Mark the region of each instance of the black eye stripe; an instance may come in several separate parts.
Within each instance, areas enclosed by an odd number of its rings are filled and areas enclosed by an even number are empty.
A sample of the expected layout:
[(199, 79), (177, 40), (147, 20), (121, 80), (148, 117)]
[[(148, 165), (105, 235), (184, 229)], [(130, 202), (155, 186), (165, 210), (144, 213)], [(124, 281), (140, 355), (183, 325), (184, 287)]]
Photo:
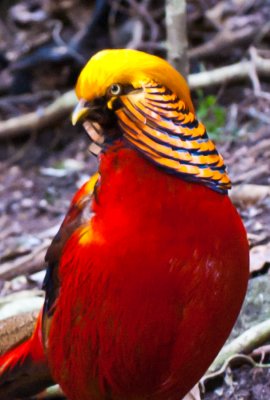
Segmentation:
[(122, 93), (125, 94), (131, 93), (130, 92), (135, 90), (135, 88), (131, 85), (130, 84), (122, 86)]
[(120, 98), (118, 98), (120, 97), (116, 98), (113, 102), (112, 106), (114, 111), (115, 111), (121, 108), (122, 106), (123, 108), (123, 104)]

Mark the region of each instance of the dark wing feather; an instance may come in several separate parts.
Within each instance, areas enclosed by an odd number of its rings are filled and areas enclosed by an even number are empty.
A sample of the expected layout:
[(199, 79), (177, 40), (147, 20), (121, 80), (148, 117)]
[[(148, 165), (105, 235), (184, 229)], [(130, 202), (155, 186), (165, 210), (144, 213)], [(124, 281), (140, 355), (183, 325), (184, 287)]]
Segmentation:
[[(49, 321), (53, 314), (56, 306), (56, 302), (60, 287), (58, 272), (58, 268), (65, 245), (76, 229), (85, 224), (91, 217), (91, 204), (95, 190), (96, 185), (100, 174), (96, 173), (81, 188), (75, 195), (71, 203), (71, 205), (65, 218), (59, 230), (47, 251), (45, 258), (47, 269), (43, 285), (46, 294), (43, 312), (43, 334), (46, 339), (49, 327)], [(47, 343), (45, 339), (43, 343)]]
[(53, 383), (47, 362), (46, 351), (45, 345), (50, 323), (55, 307), (60, 285), (58, 277), (58, 268), (65, 245), (75, 230), (91, 218), (91, 203), (93, 198), (95, 186), (98, 180), (99, 175), (97, 173), (75, 194), (68, 212), (57, 234), (53, 240), (47, 252), (45, 259), (47, 266), (47, 271), (43, 287), (45, 290), (46, 294), (44, 307), (38, 318), (34, 331), (30, 337), (29, 332), (24, 341), (15, 342), (13, 347), (3, 354), (0, 355), (0, 399), (10, 400), (32, 395), (44, 389)]

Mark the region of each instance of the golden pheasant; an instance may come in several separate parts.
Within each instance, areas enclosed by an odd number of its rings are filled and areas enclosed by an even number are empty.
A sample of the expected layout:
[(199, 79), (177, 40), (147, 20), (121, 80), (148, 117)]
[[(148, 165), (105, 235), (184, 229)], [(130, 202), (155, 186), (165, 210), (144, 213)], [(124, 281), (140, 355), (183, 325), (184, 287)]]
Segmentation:
[(204, 125), (197, 120), (187, 85), (183, 77), (163, 59), (136, 50), (104, 50), (92, 57), (81, 73), (76, 88), (79, 103), (73, 114), (73, 122), (82, 121), (92, 140), (92, 152), (99, 153), (99, 172), (75, 195), (67, 215), (46, 256), (47, 272), (44, 287), (46, 294), (45, 304), (32, 338), (1, 357), (0, 398), (18, 397), (39, 390), (52, 380), (59, 383), (69, 400), (180, 400), (199, 379), (217, 354), (231, 330), (239, 311), (246, 291), (249, 260), (247, 237), (240, 218), (227, 194), (230, 184), (223, 159), (207, 135)]

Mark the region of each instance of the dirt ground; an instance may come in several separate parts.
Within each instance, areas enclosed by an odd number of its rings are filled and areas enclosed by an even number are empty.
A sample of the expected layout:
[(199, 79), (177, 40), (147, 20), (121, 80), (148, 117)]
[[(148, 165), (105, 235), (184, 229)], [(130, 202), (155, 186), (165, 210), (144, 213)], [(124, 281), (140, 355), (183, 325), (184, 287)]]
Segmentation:
[(270, 372), (269, 368), (253, 368), (246, 366), (242, 366), (242, 367), (232, 371), (226, 372), (225, 381), (222, 386), (210, 386), (205, 395), (204, 400), (268, 400), (270, 397)]

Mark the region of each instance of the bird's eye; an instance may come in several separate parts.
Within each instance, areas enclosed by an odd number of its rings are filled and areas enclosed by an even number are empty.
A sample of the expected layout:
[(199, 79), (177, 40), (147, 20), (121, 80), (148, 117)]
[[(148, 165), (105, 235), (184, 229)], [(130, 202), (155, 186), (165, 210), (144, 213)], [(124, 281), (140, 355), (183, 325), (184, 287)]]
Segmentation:
[(110, 94), (115, 96), (120, 94), (122, 90), (122, 88), (120, 84), (114, 84), (110, 86), (109, 91)]

